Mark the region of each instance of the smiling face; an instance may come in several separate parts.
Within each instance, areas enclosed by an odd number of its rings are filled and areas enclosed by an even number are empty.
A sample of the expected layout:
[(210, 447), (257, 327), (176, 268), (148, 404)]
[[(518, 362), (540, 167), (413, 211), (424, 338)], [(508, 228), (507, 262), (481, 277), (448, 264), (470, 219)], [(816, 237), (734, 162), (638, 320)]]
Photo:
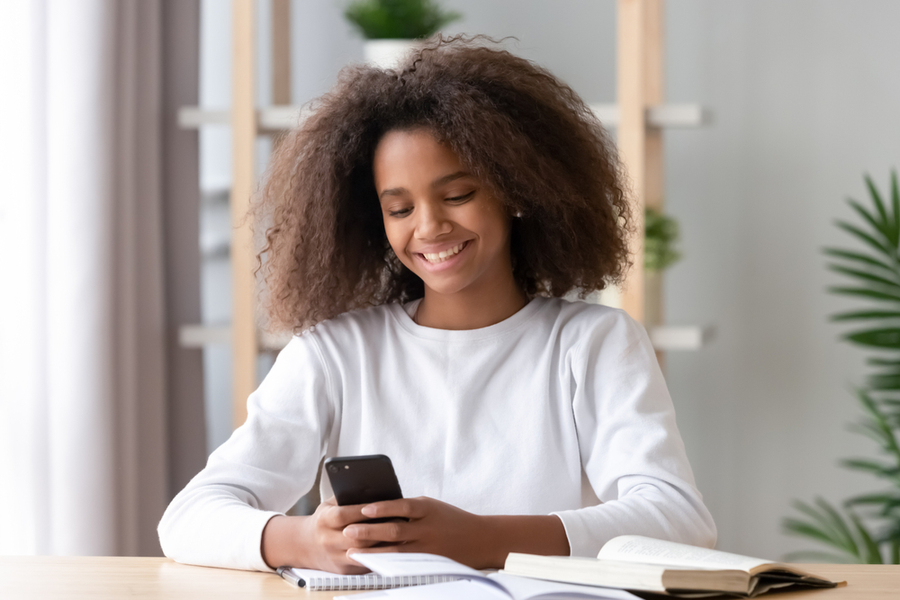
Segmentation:
[(485, 185), (466, 171), (456, 154), (448, 147), (442, 144), (426, 129), (393, 130), (384, 135), (376, 149), (373, 162), (374, 179), (381, 206), (388, 241), (401, 262), (422, 279), (426, 289), (426, 299), (431, 294), (446, 296), (460, 295), (490, 297), (497, 287), (513, 282), (510, 248), (510, 221), (501, 203), (492, 196)]

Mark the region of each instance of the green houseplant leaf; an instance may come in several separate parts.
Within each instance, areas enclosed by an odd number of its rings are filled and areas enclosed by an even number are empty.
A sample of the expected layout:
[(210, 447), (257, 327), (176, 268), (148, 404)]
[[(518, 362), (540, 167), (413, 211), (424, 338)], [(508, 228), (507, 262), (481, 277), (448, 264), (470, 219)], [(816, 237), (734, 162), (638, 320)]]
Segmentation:
[(662, 271), (681, 259), (681, 254), (676, 248), (679, 237), (679, 230), (678, 223), (670, 216), (648, 206), (645, 210), (644, 266), (647, 271)]
[(461, 18), (460, 13), (442, 10), (434, 0), (356, 0), (348, 5), (345, 11), (345, 16), (362, 34), (367, 39), (413, 39), (429, 37), (446, 25)]

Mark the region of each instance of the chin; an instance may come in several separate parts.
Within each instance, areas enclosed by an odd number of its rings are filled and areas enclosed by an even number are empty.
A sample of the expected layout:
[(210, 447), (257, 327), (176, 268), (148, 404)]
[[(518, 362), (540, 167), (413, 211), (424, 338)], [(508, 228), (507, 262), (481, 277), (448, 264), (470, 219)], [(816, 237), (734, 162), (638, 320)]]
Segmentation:
[(446, 281), (438, 282), (430, 281), (426, 278), (419, 277), (423, 280), (425, 290), (441, 295), (452, 295), (462, 291), (468, 286), (465, 284), (461, 284), (457, 282), (452, 282)]

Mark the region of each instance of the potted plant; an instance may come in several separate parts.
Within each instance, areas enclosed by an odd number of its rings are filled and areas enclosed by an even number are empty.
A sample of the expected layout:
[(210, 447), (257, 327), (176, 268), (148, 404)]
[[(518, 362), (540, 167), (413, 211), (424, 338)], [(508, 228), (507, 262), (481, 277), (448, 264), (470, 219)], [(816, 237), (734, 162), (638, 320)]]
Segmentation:
[(429, 37), (446, 25), (462, 17), (459, 13), (441, 9), (434, 0), (355, 0), (349, 4), (345, 11), (345, 16), (360, 32), (366, 40), (364, 50), (366, 61), (381, 68), (393, 68), (405, 54), (415, 47), (416, 41)]
[[(681, 252), (677, 249), (680, 235), (678, 222), (672, 217), (648, 205), (644, 212), (644, 287), (646, 300), (644, 322), (649, 329), (662, 323), (662, 307), (658, 301), (661, 297), (662, 278), (663, 272), (681, 258)], [(621, 308), (621, 290), (616, 287), (609, 287), (602, 291), (597, 299), (599, 303)]]
[(829, 269), (849, 279), (850, 285), (831, 287), (829, 292), (864, 301), (864, 305), (830, 317), (833, 321), (857, 325), (855, 329), (842, 336), (844, 340), (867, 349), (872, 353), (866, 363), (875, 369), (855, 393), (865, 414), (851, 429), (867, 436), (879, 446), (881, 457), (877, 459), (860, 458), (841, 461), (844, 467), (871, 474), (883, 480), (888, 486), (884, 491), (851, 497), (838, 508), (821, 498), (812, 503), (796, 501), (793, 506), (801, 515), (784, 519), (783, 526), (787, 533), (804, 537), (826, 546), (828, 552), (808, 551), (793, 553), (788, 559), (810, 559), (829, 562), (900, 563), (900, 435), (900, 292), (900, 189), (896, 172), (891, 177), (890, 201), (886, 203), (870, 178), (865, 178), (871, 201), (869, 208), (852, 199), (848, 202), (860, 220), (859, 224), (838, 220), (837, 226), (855, 238), (865, 250), (828, 248), (823, 251), (831, 258)]

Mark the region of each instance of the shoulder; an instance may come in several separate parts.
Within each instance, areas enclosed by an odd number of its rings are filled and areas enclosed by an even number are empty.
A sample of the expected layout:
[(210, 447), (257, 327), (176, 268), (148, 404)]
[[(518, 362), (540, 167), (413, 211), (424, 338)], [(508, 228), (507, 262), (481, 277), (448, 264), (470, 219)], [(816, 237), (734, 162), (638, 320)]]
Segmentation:
[(652, 353), (652, 347), (646, 332), (642, 325), (636, 321), (623, 310), (603, 305), (554, 298), (541, 300), (544, 304), (542, 315), (545, 322), (552, 322), (552, 327), (564, 351), (576, 355), (592, 355), (594, 360), (601, 359), (619, 360), (639, 350), (641, 354)]
[(309, 334), (318, 339), (324, 339), (340, 337), (363, 335), (396, 328), (397, 324), (397, 312), (403, 312), (402, 305), (391, 303), (347, 312), (336, 317), (319, 323), (309, 329), (303, 334)]
[(552, 321), (562, 331), (566, 331), (578, 336), (589, 334), (605, 336), (609, 334), (628, 338), (633, 338), (643, 332), (643, 327), (623, 310), (603, 305), (576, 300), (569, 300), (558, 298), (543, 298), (539, 299), (544, 305), (541, 312), (545, 320)]
[(344, 313), (334, 318), (321, 322), (294, 336), (283, 352), (294, 351), (305, 348), (304, 352), (315, 351), (322, 359), (339, 349), (360, 348), (367, 345), (376, 344), (398, 328), (398, 322), (404, 310), (400, 304), (392, 303)]

